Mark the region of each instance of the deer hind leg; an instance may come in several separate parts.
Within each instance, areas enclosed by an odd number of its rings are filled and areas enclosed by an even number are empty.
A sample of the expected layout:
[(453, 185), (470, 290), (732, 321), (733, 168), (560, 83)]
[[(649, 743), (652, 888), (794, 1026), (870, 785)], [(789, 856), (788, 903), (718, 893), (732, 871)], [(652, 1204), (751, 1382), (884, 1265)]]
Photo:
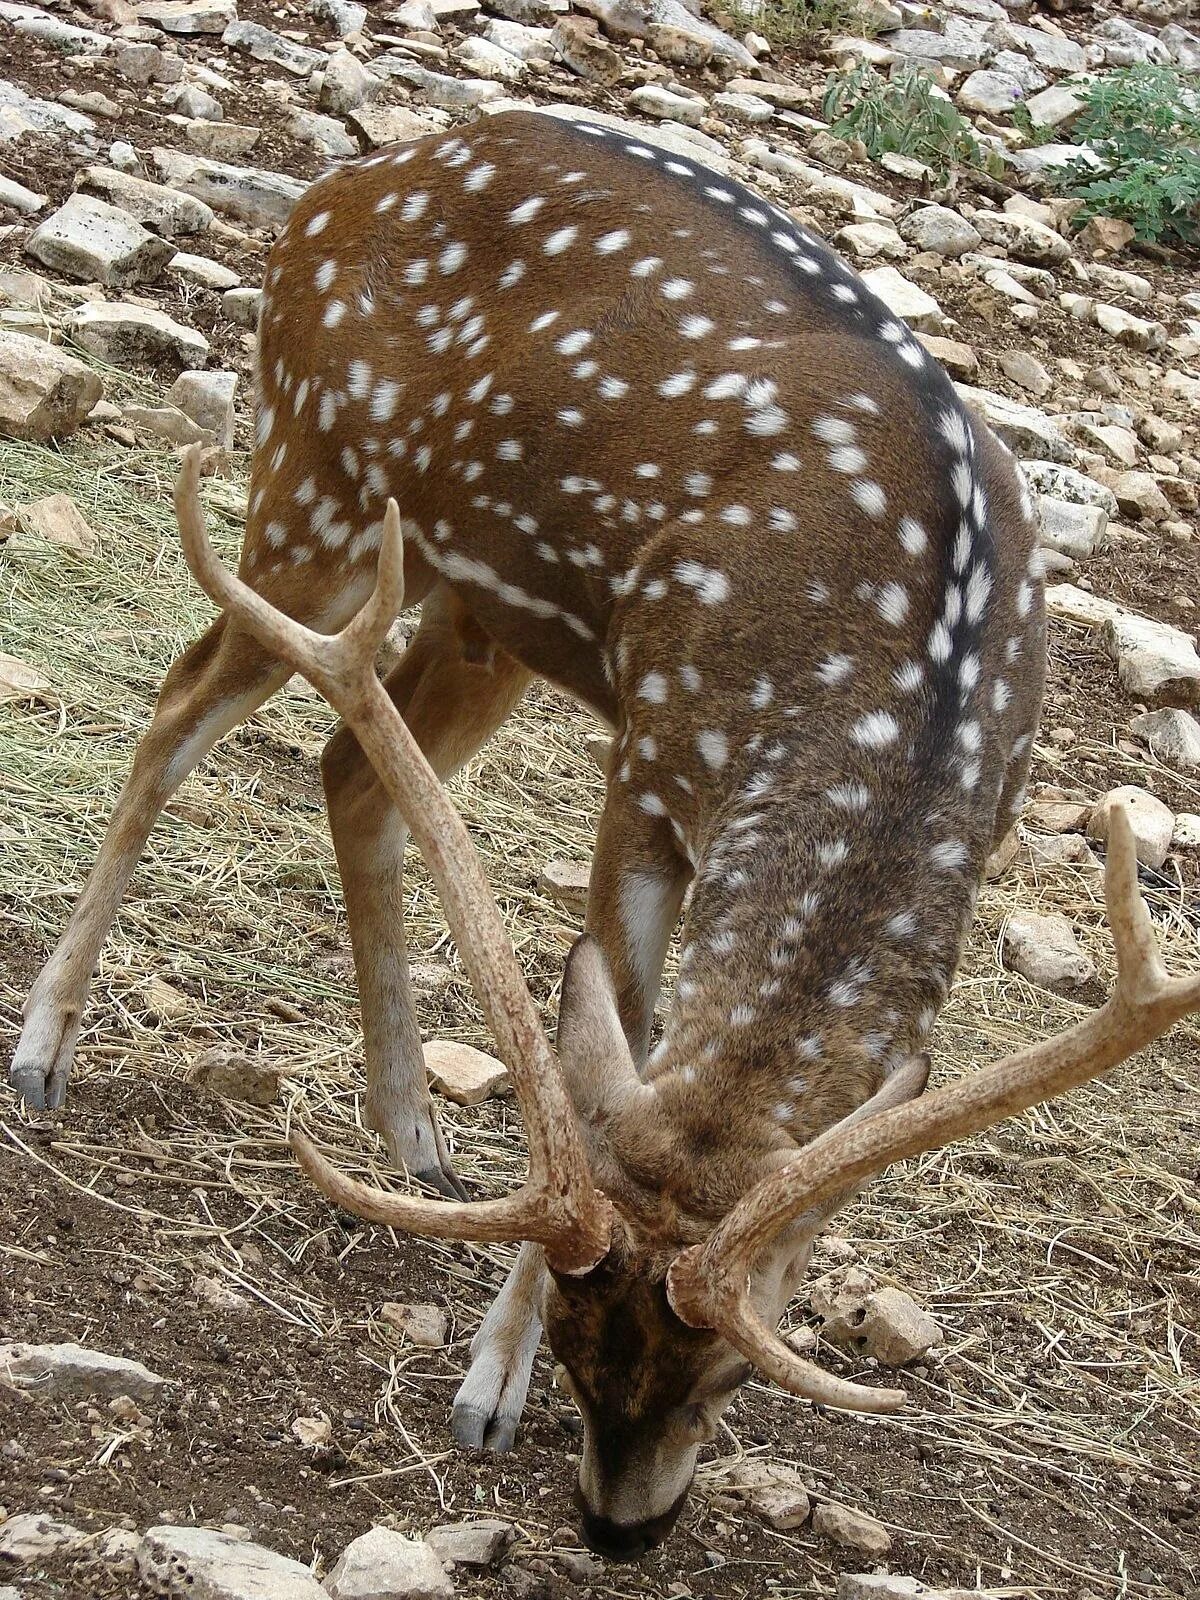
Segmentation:
[[(446, 1193), (461, 1195), (430, 1100), (408, 970), (403, 924), (403, 857), (408, 830), (386, 797), (352, 732), (343, 727), (334, 735), (323, 756), (322, 769), (333, 840), (342, 881), (361, 1004), (367, 1086), (367, 1123), (382, 1135), (395, 1162)], [(515, 707), (531, 677), (528, 671), (490, 643), (449, 589), (439, 584), (424, 603), (419, 630), (385, 685), (435, 772), (444, 779), (470, 758)]]
[[(636, 1064), (644, 1066), (665, 955), (691, 874), (690, 864), (680, 855), (668, 821), (647, 816), (624, 791), (611, 790), (600, 822), (590, 880), (585, 928), (601, 941), (612, 971), (620, 1020)], [(540, 1334), (541, 1251), (527, 1244), (471, 1343), (471, 1366), (453, 1401), (452, 1433), (461, 1445), (501, 1452), (511, 1449), (526, 1397)]]
[(287, 678), (287, 671), (244, 634), (237, 632), (221, 616), (171, 667), (162, 686), (151, 725), (138, 746), (131, 771), (119, 797), (95, 863), (62, 937), (34, 984), (24, 1010), (24, 1024), (9, 1073), (12, 1086), (34, 1109), (57, 1108), (64, 1100), (93, 971), (127, 885), (159, 813), (187, 775), (198, 765), (218, 738), (249, 716)]

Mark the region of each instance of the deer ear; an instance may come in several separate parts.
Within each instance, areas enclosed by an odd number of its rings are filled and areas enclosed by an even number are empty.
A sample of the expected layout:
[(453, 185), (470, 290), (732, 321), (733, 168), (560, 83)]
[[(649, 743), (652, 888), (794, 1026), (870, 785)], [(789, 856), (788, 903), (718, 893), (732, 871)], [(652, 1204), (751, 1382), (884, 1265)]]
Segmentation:
[(634, 1099), (643, 1095), (653, 1098), (653, 1092), (639, 1077), (620, 1020), (615, 989), (608, 963), (598, 940), (586, 934), (575, 943), (564, 969), (557, 1035), (557, 1049), (567, 1088), (579, 1117), (585, 1122), (606, 1121), (626, 1110)]

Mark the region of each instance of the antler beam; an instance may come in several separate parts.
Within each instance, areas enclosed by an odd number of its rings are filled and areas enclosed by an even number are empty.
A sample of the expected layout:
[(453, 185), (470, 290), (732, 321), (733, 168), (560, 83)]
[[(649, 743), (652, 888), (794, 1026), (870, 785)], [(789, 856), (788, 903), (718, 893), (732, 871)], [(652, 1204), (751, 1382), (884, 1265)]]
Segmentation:
[(199, 450), (186, 452), (174, 494), (185, 557), (197, 582), (212, 600), (273, 654), (304, 675), (345, 719), (410, 829), (439, 892), (446, 919), (513, 1082), (527, 1130), (530, 1172), (523, 1187), (504, 1199), (474, 1203), (445, 1202), (390, 1194), (342, 1175), (297, 1131), (292, 1144), (303, 1170), (328, 1197), (361, 1216), (411, 1232), (437, 1237), (495, 1241), (525, 1240), (542, 1245), (555, 1267), (564, 1272), (584, 1272), (607, 1253), (612, 1209), (593, 1184), (562, 1076), (463, 822), (376, 674), (375, 656), (404, 601), (403, 548), (399, 511), (394, 500), (387, 504), (376, 585), (368, 601), (338, 635), (321, 635), (283, 615), (221, 564), (209, 543), (199, 499)]
[(1171, 979), (1164, 966), (1147, 907), (1138, 889), (1136, 848), (1125, 808), (1116, 805), (1110, 818), (1105, 884), (1107, 911), (1117, 956), (1117, 976), (1111, 996), (1099, 1011), (1056, 1037), (1020, 1051), (960, 1081), (854, 1125), (832, 1130), (751, 1189), (704, 1242), (679, 1254), (670, 1270), (667, 1289), (676, 1312), (691, 1325), (713, 1327), (772, 1377), (795, 1392), (812, 1395), (810, 1365), (799, 1360), (757, 1314), (749, 1301), (749, 1275), (771, 1240), (806, 1212), (820, 1212), (836, 1194), (857, 1187), (891, 1163), (966, 1137), (1102, 1074), (1164, 1033), (1177, 1020), (1200, 1009), (1200, 975)]

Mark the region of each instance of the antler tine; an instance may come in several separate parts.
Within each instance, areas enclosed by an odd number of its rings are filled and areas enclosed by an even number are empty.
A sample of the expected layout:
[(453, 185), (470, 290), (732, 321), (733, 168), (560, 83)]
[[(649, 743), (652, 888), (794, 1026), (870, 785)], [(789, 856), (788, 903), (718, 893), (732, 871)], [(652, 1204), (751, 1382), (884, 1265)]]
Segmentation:
[(375, 674), (375, 654), (403, 599), (403, 557), (399, 515), (393, 502), (386, 515), (379, 573), (372, 597), (339, 635), (321, 635), (284, 616), (221, 565), (208, 540), (198, 496), (199, 453), (187, 452), (176, 486), (175, 502), (185, 554), (200, 587), (273, 653), (304, 674), (345, 719), (409, 827), (437, 887), (448, 924), (514, 1085), (529, 1136), (529, 1173), (523, 1187), (503, 1200), (466, 1204), (389, 1194), (339, 1174), (300, 1133), (292, 1139), (303, 1169), (328, 1196), (350, 1210), (407, 1231), (441, 1237), (495, 1241), (527, 1240), (544, 1245), (551, 1262), (565, 1273), (586, 1271), (607, 1252), (612, 1208), (594, 1186), (565, 1084), (462, 819)]
[(818, 1139), (791, 1162), (764, 1178), (733, 1208), (706, 1241), (682, 1253), (671, 1266), (668, 1284), (673, 1306), (690, 1325), (715, 1327), (785, 1386), (806, 1393), (794, 1380), (796, 1357), (760, 1323), (749, 1331), (767, 1346), (754, 1354), (747, 1344), (748, 1278), (769, 1241), (804, 1212), (819, 1210), (841, 1191), (852, 1189), (892, 1163), (980, 1131), (1005, 1118), (1084, 1083), (1131, 1056), (1188, 1013), (1200, 1010), (1200, 975), (1171, 979), (1164, 967), (1147, 908), (1139, 892), (1132, 829), (1123, 805), (1117, 804), (1110, 815), (1105, 894), (1119, 969), (1111, 996), (1099, 1011), (1057, 1036), (1017, 1052), (953, 1084)]

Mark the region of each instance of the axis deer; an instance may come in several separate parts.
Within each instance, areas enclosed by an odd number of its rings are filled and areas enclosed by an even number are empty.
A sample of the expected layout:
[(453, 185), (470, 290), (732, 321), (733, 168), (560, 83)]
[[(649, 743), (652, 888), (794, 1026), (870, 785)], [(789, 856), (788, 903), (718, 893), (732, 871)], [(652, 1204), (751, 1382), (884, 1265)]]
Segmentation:
[[(13, 1081), (33, 1105), (61, 1103), (91, 971), (120, 895), (158, 810), (215, 741), (300, 669), (344, 717), (322, 764), (361, 994), (369, 1115), (398, 1163), (447, 1192), (445, 1200), (379, 1190), (342, 1175), (299, 1133), (294, 1146), (305, 1172), (340, 1205), (421, 1236), (523, 1242), (515, 1270), (479, 1330), (452, 1423), (462, 1444), (511, 1446), (543, 1323), (585, 1421), (579, 1492), (585, 1536), (601, 1552), (634, 1557), (663, 1538), (683, 1505), (699, 1449), (754, 1366), (799, 1396), (837, 1406), (888, 1412), (905, 1397), (845, 1381), (803, 1360), (774, 1332), (824, 1220), (887, 1161), (971, 1132), (1105, 1069), (1200, 1003), (1200, 979), (1168, 981), (1157, 959), (1124, 820), (1112, 825), (1108, 900), (1121, 963), (1115, 997), (1088, 1023), (925, 1097), (927, 1037), (952, 979), (986, 853), (1019, 808), (1042, 688), (1043, 620), (1034, 524), (1010, 456), (964, 407), (922, 346), (818, 239), (746, 188), (617, 131), (515, 113), (374, 155), (312, 185), (271, 252), (261, 319), (257, 444), (239, 579), (219, 567), (203, 533), (196, 455), (186, 458), (175, 500), (190, 565), (222, 614), (172, 668), (83, 898), (30, 998)], [(551, 1048), (444, 780), (500, 724), (536, 672), (567, 689), (616, 729), (583, 935), (564, 972), (556, 1052)], [(515, 1195), (469, 1203), (458, 1188), (429, 1100), (406, 967), (401, 886), (406, 823), (422, 852), (519, 1098), (529, 1140), (529, 1178)], [(661, 1043), (646, 1056), (664, 955), (690, 882), (677, 992)], [(404, 598), (424, 601), (420, 630), (384, 686), (375, 677), (375, 653)]]

